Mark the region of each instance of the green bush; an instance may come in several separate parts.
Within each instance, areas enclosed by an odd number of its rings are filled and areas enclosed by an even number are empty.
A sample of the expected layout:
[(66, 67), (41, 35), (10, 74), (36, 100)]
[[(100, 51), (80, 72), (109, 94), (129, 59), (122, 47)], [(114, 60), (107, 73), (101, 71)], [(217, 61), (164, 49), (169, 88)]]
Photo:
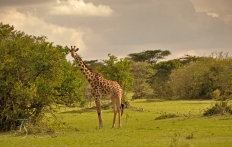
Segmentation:
[(160, 113), (162, 114), (154, 119), (157, 120), (165, 119), (178, 117), (178, 115), (172, 113), (168, 113), (164, 112), (165, 113)]
[(32, 123), (36, 123), (43, 113), (44, 108), (49, 107), (52, 105), (60, 103), (67, 105), (80, 102), (81, 100), (81, 92), (82, 82), (78, 77), (73, 66), (66, 60), (66, 56), (69, 52), (68, 47), (64, 48), (60, 46), (54, 46), (50, 43), (46, 41), (46, 37), (42, 36), (38, 37), (27, 35), (23, 32), (15, 30), (13, 26), (7, 25), (0, 23), (0, 96), (0, 131), (7, 131), (15, 128), (15, 127), (21, 123), (16, 119), (29, 118)]
[[(232, 67), (231, 69), (232, 62), (232, 58), (227, 56), (227, 54), (219, 53), (218, 53), (216, 57), (206, 57), (202, 58), (196, 62), (188, 64), (181, 68), (179, 68), (171, 73), (170, 77), (169, 86), (171, 88), (173, 96), (174, 97), (186, 99), (194, 99), (198, 98), (205, 99), (213, 99), (213, 97), (224, 96), (230, 95), (231, 93), (230, 76), (232, 72)], [(218, 89), (220, 91), (214, 91)]]
[(217, 102), (213, 105), (205, 110), (204, 109), (203, 116), (221, 115), (230, 114), (232, 114), (232, 106), (228, 104), (228, 101), (220, 101), (218, 102)]

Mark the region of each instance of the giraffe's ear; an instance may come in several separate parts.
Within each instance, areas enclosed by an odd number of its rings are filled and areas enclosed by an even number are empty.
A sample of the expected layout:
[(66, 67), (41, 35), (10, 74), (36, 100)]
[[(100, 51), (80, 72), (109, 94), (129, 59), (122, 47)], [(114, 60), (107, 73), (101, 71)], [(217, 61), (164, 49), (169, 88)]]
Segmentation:
[(80, 49), (78, 48), (74, 51), (78, 51)]

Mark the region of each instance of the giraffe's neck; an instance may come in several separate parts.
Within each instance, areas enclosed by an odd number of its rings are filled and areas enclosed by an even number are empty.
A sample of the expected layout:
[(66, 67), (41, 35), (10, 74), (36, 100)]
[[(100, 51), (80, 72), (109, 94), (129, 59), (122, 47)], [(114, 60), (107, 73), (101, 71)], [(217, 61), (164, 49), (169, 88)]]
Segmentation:
[(88, 81), (94, 80), (93, 79), (95, 75), (95, 73), (89, 69), (89, 68), (84, 62), (81, 58), (81, 57), (77, 55), (76, 54), (75, 59), (78, 63), (81, 68), (81, 70), (83, 73), (84, 74), (85, 74)]

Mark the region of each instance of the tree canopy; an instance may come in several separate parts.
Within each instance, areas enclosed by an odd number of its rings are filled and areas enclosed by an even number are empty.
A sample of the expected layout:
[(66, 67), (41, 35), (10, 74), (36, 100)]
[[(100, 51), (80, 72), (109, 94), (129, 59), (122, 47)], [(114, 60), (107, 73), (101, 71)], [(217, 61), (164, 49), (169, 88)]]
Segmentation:
[(110, 54), (108, 54), (109, 59), (107, 60), (103, 60), (104, 67), (102, 67), (101, 72), (104, 76), (106, 78), (111, 80), (116, 81), (120, 84), (124, 91), (125, 92), (132, 89), (133, 83), (134, 78), (133, 77), (131, 74), (131, 62), (125, 58), (123, 59), (119, 59), (115, 56)]
[(220, 91), (220, 96), (230, 97), (232, 93), (232, 88), (230, 83), (230, 79), (232, 74), (232, 58), (227, 56), (227, 55), (222, 53), (218, 53), (216, 57), (212, 57), (212, 56), (202, 58), (198, 60), (198, 61), (183, 67), (184, 68), (179, 68), (171, 73), (170, 77), (170, 81), (169, 83), (174, 97), (176, 97), (188, 99), (203, 98), (208, 99), (213, 99), (212, 95), (214, 94), (214, 91)]
[(147, 62), (151, 64), (156, 64), (159, 60), (163, 59), (167, 56), (171, 54), (171, 52), (167, 50), (161, 51), (163, 50), (148, 50), (138, 53), (132, 53), (128, 55), (130, 57), (128, 58), (136, 62)]
[(63, 103), (64, 104), (73, 104), (81, 102), (81, 95), (80, 91), (82, 84), (81, 80), (75, 75), (77, 74), (71, 63), (67, 62), (66, 57), (69, 51), (68, 47), (55, 46), (51, 43), (46, 41), (46, 36), (41, 36), (37, 37), (28, 35), (23, 32), (15, 30), (13, 26), (0, 23), (0, 100), (0, 131), (8, 130), (14, 128), (19, 123), (16, 119), (29, 118), (36, 123), (36, 119), (41, 116), (44, 109), (51, 106), (53, 104)]

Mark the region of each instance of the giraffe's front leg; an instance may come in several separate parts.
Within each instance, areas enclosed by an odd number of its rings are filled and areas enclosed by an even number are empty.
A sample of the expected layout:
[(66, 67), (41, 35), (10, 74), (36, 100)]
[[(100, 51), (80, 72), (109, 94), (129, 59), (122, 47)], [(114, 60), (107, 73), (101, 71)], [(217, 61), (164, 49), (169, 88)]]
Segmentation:
[(103, 123), (101, 115), (101, 111), (99, 112), (98, 110), (97, 114), (98, 112), (99, 125), (99, 129), (102, 129), (103, 127)]
[(95, 97), (95, 102), (97, 110), (98, 117), (99, 123), (99, 129), (102, 129), (103, 127), (102, 114), (101, 110), (100, 97), (96, 96)]

